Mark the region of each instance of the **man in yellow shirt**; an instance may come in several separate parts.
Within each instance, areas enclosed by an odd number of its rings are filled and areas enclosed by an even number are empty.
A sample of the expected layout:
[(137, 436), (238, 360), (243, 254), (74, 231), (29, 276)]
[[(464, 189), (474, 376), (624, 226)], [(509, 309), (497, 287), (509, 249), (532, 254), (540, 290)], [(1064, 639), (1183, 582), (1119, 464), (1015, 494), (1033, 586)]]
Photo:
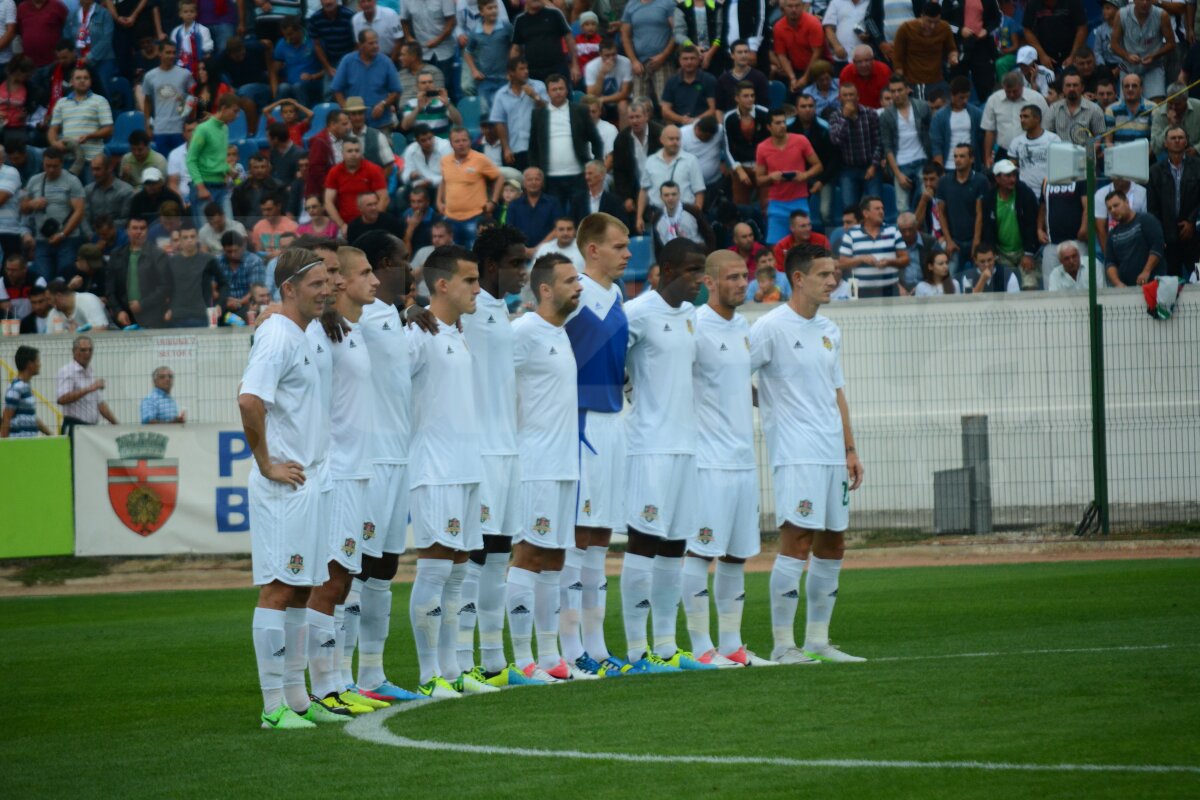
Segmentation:
[[(480, 216), (494, 213), (503, 184), (498, 167), (485, 155), (472, 149), (470, 134), (465, 127), (455, 126), (450, 133), (451, 153), (442, 157), (442, 183), (438, 186), (437, 209), (451, 226), (455, 243), (469, 248), (473, 245)], [(488, 181), (493, 182), (489, 195)]]

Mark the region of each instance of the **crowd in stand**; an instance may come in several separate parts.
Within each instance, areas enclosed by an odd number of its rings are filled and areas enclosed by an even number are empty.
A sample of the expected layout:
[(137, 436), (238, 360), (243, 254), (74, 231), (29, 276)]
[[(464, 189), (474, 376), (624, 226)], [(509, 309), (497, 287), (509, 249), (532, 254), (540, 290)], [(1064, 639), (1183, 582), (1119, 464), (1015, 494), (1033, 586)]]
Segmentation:
[[(577, 260), (573, 227), (591, 211), (611, 212), (658, 247), (678, 236), (745, 255), (761, 303), (786, 299), (790, 281), (778, 278), (788, 247), (803, 241), (832, 248), (845, 278), (838, 297), (1086, 289), (1089, 230), (1108, 286), (1132, 286), (1164, 273), (1191, 280), (1200, 249), (1195, 227), (1200, 207), (1200, 91), (1186, 86), (1200, 75), (1192, 5), (1164, 0), (1107, 0), (1096, 10), (1080, 0), (946, 0), (760, 0), (358, 0), (342, 6), (335, 0), (0, 0), (0, 249), (0, 314), (28, 334), (251, 323), (273, 294), (273, 260), (293, 241), (353, 240), (376, 228), (402, 235), (415, 267), (437, 243), (471, 244), (482, 225), (513, 225), (525, 236), (528, 255), (557, 251)], [(1047, 153), (1051, 142), (1149, 140), (1153, 165), (1146, 186), (1102, 179), (1090, 220), (1085, 184), (1047, 185)]]

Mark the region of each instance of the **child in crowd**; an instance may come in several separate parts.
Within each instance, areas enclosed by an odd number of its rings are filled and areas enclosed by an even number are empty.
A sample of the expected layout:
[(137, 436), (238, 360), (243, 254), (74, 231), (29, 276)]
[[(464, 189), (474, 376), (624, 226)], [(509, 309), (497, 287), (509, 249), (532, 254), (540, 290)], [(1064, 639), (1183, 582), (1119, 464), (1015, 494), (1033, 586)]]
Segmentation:
[(523, 192), (522, 184), (518, 180), (512, 179), (508, 179), (505, 183), (502, 189), (500, 206), (496, 213), (495, 219), (499, 225), (507, 224), (507, 213), (512, 204), (522, 196)]
[(177, 63), (182, 67), (196, 74), (201, 61), (213, 53), (213, 41), (211, 33), (207, 27), (196, 22), (198, 14), (196, 0), (182, 0), (179, 6), (180, 25), (171, 32), (170, 38), (177, 46)]
[[(998, 56), (996, 63), (996, 75), (998, 80), (1016, 67), (1016, 53), (1024, 43), (1023, 28), (1020, 23), (1015, 17), (1015, 0), (1001, 0), (1000, 7), (1002, 14), (1001, 23), (994, 33)], [(981, 102), (987, 99), (981, 97)]]
[(769, 251), (764, 251), (757, 260), (756, 279), (750, 283), (747, 289), (747, 296), (752, 302), (772, 304), (786, 301), (790, 296), (790, 292), (785, 293), (782, 282), (777, 280), (778, 273), (774, 264), (774, 255)]
[(272, 103), (262, 109), (262, 114), (269, 114), (278, 106), (282, 122), (288, 127), (290, 141), (297, 147), (304, 149), (304, 137), (310, 129), (313, 112), (308, 108), (294, 99), (288, 98), (283, 98)]
[(599, 28), (599, 20), (597, 14), (591, 10), (581, 13), (578, 19), (581, 32), (575, 36), (580, 71), (586, 67), (588, 63), (599, 55), (601, 37), (598, 32)]
[(1121, 0), (1104, 0), (1101, 5), (1102, 22), (1092, 30), (1093, 46), (1097, 67), (1102, 68), (1112, 73), (1119, 63), (1117, 58), (1111, 49), (1112, 25), (1118, 14), (1121, 7)]
[(238, 185), (246, 178), (247, 174), (245, 169), (240, 162), (240, 156), (238, 148), (235, 143), (227, 146), (227, 155), (226, 160), (230, 167), (230, 170), (227, 175), (227, 181), (230, 187)]

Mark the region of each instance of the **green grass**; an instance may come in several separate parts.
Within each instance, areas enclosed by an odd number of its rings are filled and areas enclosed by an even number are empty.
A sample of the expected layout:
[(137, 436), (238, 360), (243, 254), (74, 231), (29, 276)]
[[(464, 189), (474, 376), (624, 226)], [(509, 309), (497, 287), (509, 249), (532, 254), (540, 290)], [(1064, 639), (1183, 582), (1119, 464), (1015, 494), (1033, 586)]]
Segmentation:
[[(522, 747), (620, 752), (934, 761), (957, 760), (1033, 763), (1200, 765), (1200, 625), (1200, 561), (1175, 560), (844, 572), (833, 637), (851, 652), (877, 658), (983, 652), (1009, 653), (999, 657), (893, 661), (624, 679), (545, 689), (526, 689), (417, 709), (388, 720), (389, 730), (416, 739)], [(0, 732), (5, 797), (468, 797), (616, 797), (651, 793), (675, 796), (1001, 798), (1200, 797), (1200, 775), (1006, 771), (655, 764), (523, 758), (397, 749), (355, 740), (337, 728), (281, 735), (257, 730), (258, 695), (249, 628), (254, 595), (250, 590), (8, 600), (0, 602), (0, 671), (10, 689), (10, 721)], [(407, 617), (407, 587), (398, 586), (388, 655), (390, 677), (409, 686), (415, 679)], [(748, 578), (747, 641), (761, 652), (770, 650), (765, 574)], [(1172, 645), (1160, 650), (1025, 654), (1021, 650)], [(620, 642), (619, 594), (610, 591), (609, 641)]]

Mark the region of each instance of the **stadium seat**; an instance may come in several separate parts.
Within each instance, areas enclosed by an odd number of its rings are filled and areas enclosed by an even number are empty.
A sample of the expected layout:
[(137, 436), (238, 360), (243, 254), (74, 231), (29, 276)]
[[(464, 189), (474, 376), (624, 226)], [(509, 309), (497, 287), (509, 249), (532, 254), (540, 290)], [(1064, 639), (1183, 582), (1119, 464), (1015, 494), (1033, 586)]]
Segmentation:
[(134, 109), (134, 95), (129, 80), (121, 76), (115, 76), (109, 79), (108, 88), (108, 97), (114, 111), (119, 112)]
[(246, 139), (249, 135), (247, 119), (244, 112), (239, 111), (237, 117), (228, 125), (228, 137), (229, 141), (234, 142)]
[(787, 87), (781, 82), (777, 80), (772, 80), (769, 84), (769, 100), (771, 109), (777, 109), (785, 103), (787, 98)]
[(467, 128), (473, 140), (480, 135), (481, 103), (480, 99), (476, 96), (464, 96), (457, 107), (462, 117), (462, 125)]
[(106, 151), (111, 155), (122, 156), (130, 151), (128, 140), (131, 133), (137, 130), (146, 130), (146, 122), (144, 114), (139, 111), (128, 111), (118, 115), (114, 123), (114, 130), (110, 141), (106, 146)]
[(317, 104), (313, 110), (313, 116), (310, 122), (310, 127), (304, 138), (305, 145), (307, 146), (312, 137), (319, 133), (325, 128), (327, 115), (332, 111), (340, 110), (340, 106), (337, 103), (329, 102)]
[(260, 146), (258, 140), (250, 138), (244, 138), (236, 141), (235, 144), (237, 146), (239, 155), (239, 162), (248, 169), (250, 157), (260, 152), (264, 148)]
[(259, 119), (258, 128), (255, 134), (254, 139), (262, 149), (268, 148), (270, 144), (267, 132), (268, 121), (267, 116), (260, 114)]
[(631, 236), (630, 243), (631, 257), (623, 277), (626, 282), (643, 282), (648, 275), (650, 267), (654, 263), (653, 240), (652, 235)]
[(574, 90), (571, 94), (571, 101), (579, 104), (586, 95), (586, 92), (579, 90)]

